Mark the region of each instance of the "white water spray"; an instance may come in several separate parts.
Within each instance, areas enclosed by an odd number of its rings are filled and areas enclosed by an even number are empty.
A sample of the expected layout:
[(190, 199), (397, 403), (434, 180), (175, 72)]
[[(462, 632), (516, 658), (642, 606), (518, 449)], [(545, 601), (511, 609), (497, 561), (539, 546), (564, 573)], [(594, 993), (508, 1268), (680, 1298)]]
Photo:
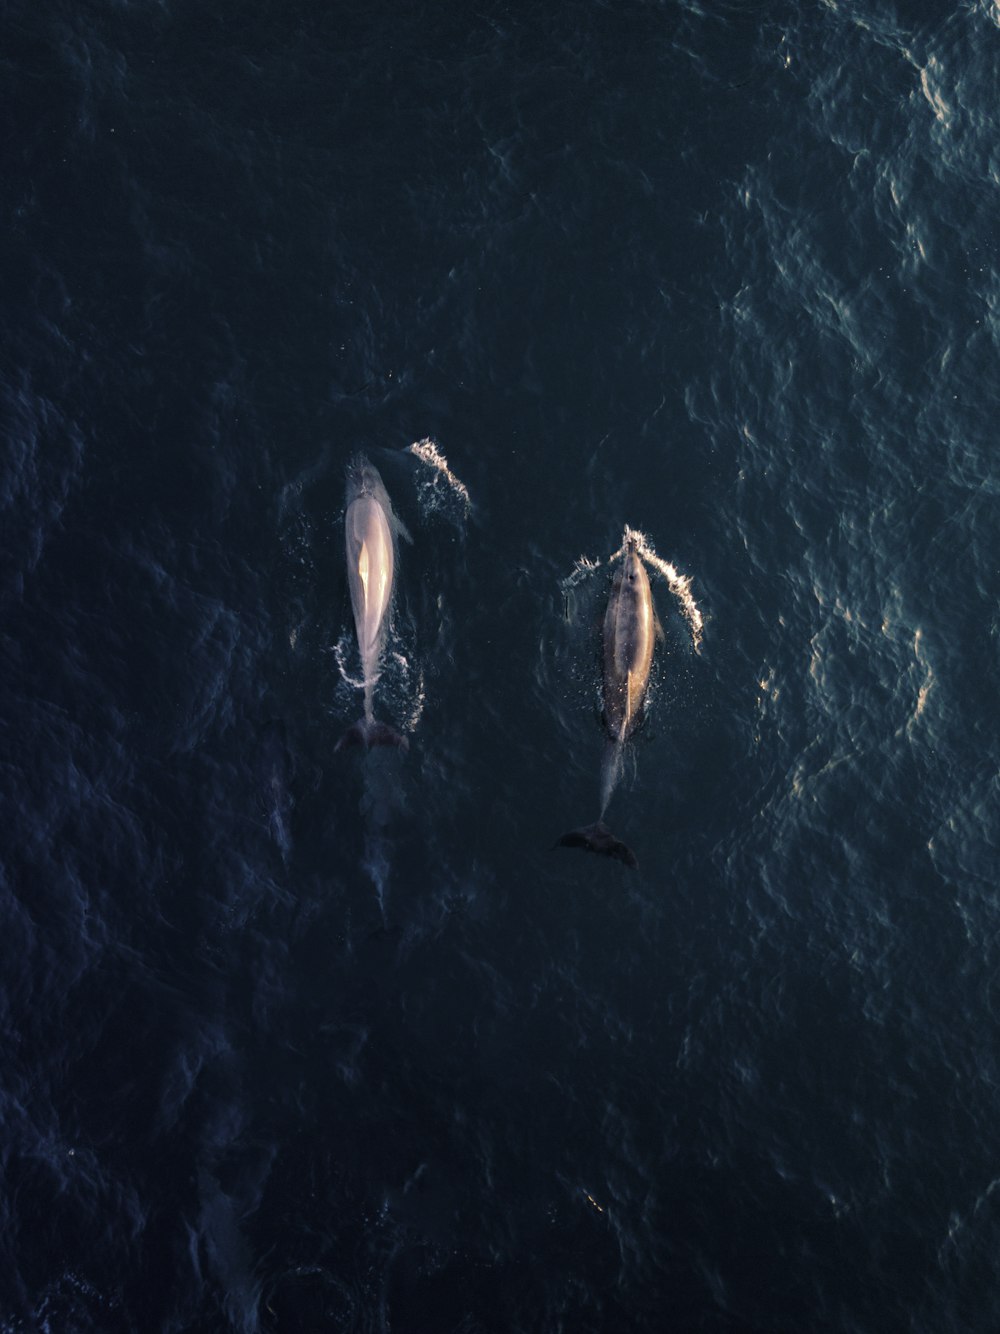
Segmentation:
[(410, 445), (407, 451), (432, 470), (430, 479), (420, 484), (420, 498), (423, 505), (429, 510), (440, 508), (439, 492), (442, 486), (450, 490), (452, 499), (460, 503), (462, 519), (466, 518), (471, 510), (471, 499), (468, 489), (450, 468), (447, 459), (432, 439), (426, 438)]
[(560, 582), (560, 587), (564, 592), (568, 592), (586, 579), (601, 566), (600, 562), (593, 561), (584, 554), (577, 558), (572, 573)]
[(363, 690), (366, 685), (365, 678), (352, 676), (347, 667), (347, 654), (355, 647), (357, 642), (352, 623), (352, 628), (343, 630), (333, 649), (334, 655), (341, 678), (349, 687), (355, 690)]

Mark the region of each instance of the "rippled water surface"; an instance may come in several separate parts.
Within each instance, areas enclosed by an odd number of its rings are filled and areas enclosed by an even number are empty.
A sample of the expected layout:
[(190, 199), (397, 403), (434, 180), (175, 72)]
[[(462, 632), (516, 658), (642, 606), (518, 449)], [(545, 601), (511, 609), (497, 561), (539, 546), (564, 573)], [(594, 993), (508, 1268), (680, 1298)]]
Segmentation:
[[(997, 393), (1000, 10), (981, 1), (937, 16), (907, 1), (424, 5), (60, 0), (6, 6), (2, 63), (2, 706), (0, 1330), (13, 1332), (298, 1331), (780, 1334), (996, 1331), (1000, 1232), (998, 561)], [(598, 815), (602, 746), (598, 630), (625, 527), (643, 535), (660, 624), (648, 700), (606, 815), (640, 868), (552, 845)], [(409, 750), (333, 751), (361, 708), (344, 559), (345, 467), (366, 451), (407, 528), (375, 712), (408, 735)]]

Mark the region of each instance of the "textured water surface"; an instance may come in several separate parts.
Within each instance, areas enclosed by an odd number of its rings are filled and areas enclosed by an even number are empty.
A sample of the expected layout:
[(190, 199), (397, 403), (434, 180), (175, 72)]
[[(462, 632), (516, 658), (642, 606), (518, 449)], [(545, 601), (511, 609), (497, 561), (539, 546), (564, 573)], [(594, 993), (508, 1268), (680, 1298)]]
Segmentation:
[[(7, 6), (2, 61), (2, 706), (0, 1330), (34, 1331), (458, 1331), (947, 1332), (997, 1329), (1000, 754), (996, 722), (1000, 526), (996, 456), (1000, 10), (982, 2), (934, 16), (913, 3), (433, 5), (101, 3)], [(551, 845), (598, 814), (602, 743), (597, 631), (625, 526), (644, 534), (661, 628), (644, 722), (630, 745), (606, 819), (637, 854), (639, 870)], [(409, 751), (333, 752), (361, 708), (341, 523), (346, 463), (359, 449), (370, 455), (407, 529), (376, 712), (409, 736)]]

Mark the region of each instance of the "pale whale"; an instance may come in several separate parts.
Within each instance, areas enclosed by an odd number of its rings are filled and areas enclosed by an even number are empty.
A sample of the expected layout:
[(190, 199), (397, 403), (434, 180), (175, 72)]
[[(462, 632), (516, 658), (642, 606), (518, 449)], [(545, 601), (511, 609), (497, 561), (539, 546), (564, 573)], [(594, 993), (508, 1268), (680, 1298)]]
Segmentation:
[(395, 514), (379, 473), (364, 455), (358, 454), (347, 468), (345, 531), (347, 573), (363, 676), (364, 716), (346, 732), (338, 744), (337, 750), (356, 743), (368, 746), (388, 744), (409, 748), (407, 739), (388, 725), (375, 720), (373, 712), (374, 689), (380, 674), (380, 666), (390, 615), (395, 580), (397, 535), (411, 541), (407, 530)]
[(558, 841), (558, 846), (579, 847), (620, 860), (633, 869), (638, 865), (634, 852), (610, 832), (603, 820), (621, 770), (623, 749), (642, 717), (653, 657), (654, 641), (659, 630), (648, 575), (635, 538), (629, 534), (626, 539), (621, 563), (615, 572), (602, 629), (602, 674), (603, 720), (607, 735), (601, 770), (601, 809), (597, 823), (569, 832)]

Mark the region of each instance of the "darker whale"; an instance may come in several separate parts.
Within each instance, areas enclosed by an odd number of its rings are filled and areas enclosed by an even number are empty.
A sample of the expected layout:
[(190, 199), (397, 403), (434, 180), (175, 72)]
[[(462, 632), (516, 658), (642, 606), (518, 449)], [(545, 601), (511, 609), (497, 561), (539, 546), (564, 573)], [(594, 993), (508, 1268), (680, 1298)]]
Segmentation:
[(603, 723), (607, 734), (601, 772), (601, 807), (598, 822), (566, 833), (558, 842), (558, 846), (577, 847), (614, 858), (635, 869), (639, 863), (631, 849), (613, 835), (604, 822), (605, 813), (620, 773), (624, 746), (642, 718), (658, 627), (649, 580), (635, 537), (626, 537), (622, 561), (616, 570), (602, 628)]

